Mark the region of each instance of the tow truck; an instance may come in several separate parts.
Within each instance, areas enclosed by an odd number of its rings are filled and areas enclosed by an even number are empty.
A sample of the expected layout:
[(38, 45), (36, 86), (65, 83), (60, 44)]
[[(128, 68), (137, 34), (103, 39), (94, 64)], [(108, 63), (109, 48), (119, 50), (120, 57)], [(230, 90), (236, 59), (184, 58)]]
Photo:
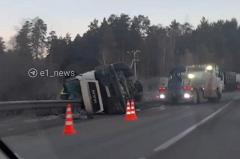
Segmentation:
[(221, 99), (224, 86), (224, 77), (223, 73), (219, 68), (217, 65), (209, 64), (205, 64), (203, 65), (195, 65), (183, 67), (178, 67), (173, 69), (170, 73), (170, 74), (167, 87), (160, 87), (159, 90), (159, 98), (161, 101), (174, 103), (185, 102), (190, 102), (196, 104), (203, 102), (206, 98), (209, 101), (218, 101)]
[(127, 99), (135, 99), (136, 101), (138, 98), (139, 100), (143, 90), (139, 89), (140, 82), (132, 80), (133, 74), (131, 69), (126, 64), (122, 63), (113, 64), (101, 66), (98, 67), (94, 70), (78, 75), (76, 77), (68, 79), (64, 82), (63, 86), (63, 90), (61, 94), (61, 99), (76, 100), (80, 100), (81, 105), (81, 109), (89, 113), (97, 113), (116, 114), (120, 114), (125, 113), (125, 110)]

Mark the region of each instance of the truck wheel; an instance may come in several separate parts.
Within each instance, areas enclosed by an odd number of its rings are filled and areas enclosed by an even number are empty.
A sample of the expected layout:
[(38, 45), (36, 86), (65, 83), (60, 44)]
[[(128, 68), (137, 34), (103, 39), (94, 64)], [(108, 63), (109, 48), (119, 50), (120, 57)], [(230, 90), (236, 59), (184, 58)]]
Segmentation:
[(217, 95), (217, 97), (212, 98), (208, 98), (208, 101), (211, 102), (219, 102), (222, 96), (222, 95), (219, 91), (218, 89), (216, 93)]
[(104, 108), (104, 112), (107, 114), (111, 115), (116, 114), (124, 114), (125, 112), (125, 106), (123, 105), (119, 102), (120, 103), (115, 103), (114, 107), (112, 106), (108, 106)]
[(199, 104), (203, 102), (204, 100), (204, 95), (202, 90), (199, 91), (199, 97), (198, 95), (199, 98), (199, 102), (198, 100)]
[(194, 90), (193, 95), (193, 102), (192, 100), (193, 104), (198, 104), (199, 102), (199, 98), (198, 91), (196, 90)]
[(216, 102), (219, 102), (221, 100), (222, 94), (223, 93), (219, 93), (221, 92), (217, 89), (216, 95), (217, 94)]

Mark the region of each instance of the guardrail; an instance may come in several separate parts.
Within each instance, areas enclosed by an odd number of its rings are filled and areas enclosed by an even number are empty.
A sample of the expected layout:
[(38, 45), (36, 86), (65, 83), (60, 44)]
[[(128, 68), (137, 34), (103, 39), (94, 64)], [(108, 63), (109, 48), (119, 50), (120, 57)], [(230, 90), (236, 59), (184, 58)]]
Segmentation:
[(57, 108), (67, 106), (65, 105), (69, 103), (76, 104), (80, 104), (80, 101), (76, 100), (34, 100), (30, 101), (8, 101), (0, 102), (0, 111), (4, 110), (17, 109), (34, 109), (38, 108), (42, 109), (51, 108)]
[(35, 115), (44, 115), (57, 114), (61, 114), (65, 113), (66, 107), (67, 104), (69, 103), (73, 104), (73, 107), (77, 107), (80, 108), (80, 101), (78, 100), (32, 100), (30, 101), (8, 101), (0, 102), (0, 116), (13, 115), (19, 115), (24, 113), (25, 112), (29, 112), (33, 113), (33, 111)]

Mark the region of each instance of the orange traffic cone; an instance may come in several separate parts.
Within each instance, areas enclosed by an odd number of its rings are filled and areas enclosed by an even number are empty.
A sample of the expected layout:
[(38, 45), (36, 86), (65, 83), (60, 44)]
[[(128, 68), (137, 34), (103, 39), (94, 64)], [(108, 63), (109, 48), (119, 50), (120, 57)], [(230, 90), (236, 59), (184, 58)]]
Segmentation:
[(64, 131), (64, 135), (72, 135), (76, 134), (76, 131), (73, 125), (72, 109), (72, 106), (73, 105), (69, 104), (68, 103), (66, 113), (66, 117)]
[(131, 109), (134, 120), (137, 120), (138, 119), (136, 114), (135, 105), (135, 101), (133, 100), (131, 100)]
[(127, 104), (125, 118), (126, 121), (133, 121), (137, 120), (137, 117), (135, 109), (135, 104), (133, 100), (129, 101), (128, 99)]

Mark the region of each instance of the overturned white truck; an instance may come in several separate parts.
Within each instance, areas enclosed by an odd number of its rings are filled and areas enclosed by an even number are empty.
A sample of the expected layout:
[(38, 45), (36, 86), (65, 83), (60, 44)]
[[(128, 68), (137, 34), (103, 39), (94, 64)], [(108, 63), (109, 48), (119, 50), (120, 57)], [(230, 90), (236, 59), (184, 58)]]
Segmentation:
[(140, 100), (142, 92), (142, 87), (139, 81), (134, 82), (132, 79), (133, 74), (131, 69), (126, 64), (120, 63), (114, 64), (101, 66), (92, 71), (84, 73), (73, 78), (68, 79), (64, 82), (63, 89), (61, 96), (62, 99), (77, 100), (81, 100), (81, 108), (85, 110), (90, 113), (101, 113), (103, 112), (109, 114), (117, 114), (124, 113), (127, 99), (131, 99)]

